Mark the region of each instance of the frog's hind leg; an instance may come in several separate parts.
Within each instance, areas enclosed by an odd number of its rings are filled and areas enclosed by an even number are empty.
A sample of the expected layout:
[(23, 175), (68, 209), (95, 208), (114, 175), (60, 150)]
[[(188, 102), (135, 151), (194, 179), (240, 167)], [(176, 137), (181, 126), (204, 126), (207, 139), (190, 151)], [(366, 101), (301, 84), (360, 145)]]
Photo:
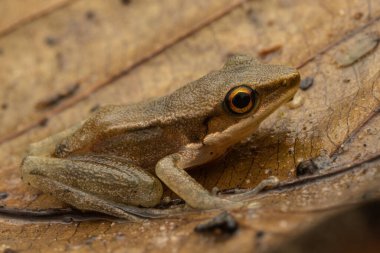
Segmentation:
[(91, 210), (101, 212), (130, 220), (139, 220), (139, 217), (162, 217), (167, 215), (164, 209), (162, 213), (158, 209), (140, 208), (135, 206), (151, 207), (159, 203), (162, 195), (162, 186), (159, 180), (142, 169), (126, 162), (121, 162), (107, 158), (97, 157), (79, 157), (63, 159), (37, 156), (27, 156), (24, 160), (22, 166), (22, 172), (23, 180), (29, 184), (43, 191), (51, 194), (61, 200), (72, 205), (81, 210)]

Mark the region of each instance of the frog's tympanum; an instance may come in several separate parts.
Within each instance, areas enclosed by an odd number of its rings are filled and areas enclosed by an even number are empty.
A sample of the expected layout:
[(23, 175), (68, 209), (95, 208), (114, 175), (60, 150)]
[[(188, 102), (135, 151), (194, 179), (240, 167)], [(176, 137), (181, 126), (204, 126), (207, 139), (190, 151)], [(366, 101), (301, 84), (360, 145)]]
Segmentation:
[(235, 56), (228, 59), (224, 67), (182, 87), (171, 94), (157, 99), (130, 105), (110, 105), (100, 108), (87, 119), (78, 125), (31, 145), (29, 152), (22, 164), (22, 175), (25, 182), (64, 201), (82, 210), (92, 210), (134, 220), (138, 217), (162, 217), (167, 211), (152, 208), (160, 202), (163, 193), (162, 182), (186, 202), (188, 206), (197, 209), (211, 209), (240, 205), (239, 196), (225, 197), (213, 195), (205, 189), (188, 174), (186, 170), (209, 162), (220, 157), (233, 145), (252, 135), (262, 121), (270, 115), (280, 106), (292, 98), (299, 87), (300, 75), (294, 68), (277, 65), (265, 65), (247, 56)]

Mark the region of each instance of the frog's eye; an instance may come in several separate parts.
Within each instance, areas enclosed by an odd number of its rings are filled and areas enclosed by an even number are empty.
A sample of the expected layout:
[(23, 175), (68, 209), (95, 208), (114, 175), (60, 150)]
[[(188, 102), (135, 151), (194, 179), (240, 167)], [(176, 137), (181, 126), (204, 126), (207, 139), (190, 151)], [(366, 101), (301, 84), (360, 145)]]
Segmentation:
[(257, 103), (257, 93), (253, 89), (248, 86), (244, 85), (243, 85), (232, 88), (229, 92), (228, 92), (225, 98), (225, 104), (229, 111), (236, 114), (244, 114), (249, 112), (254, 108)]

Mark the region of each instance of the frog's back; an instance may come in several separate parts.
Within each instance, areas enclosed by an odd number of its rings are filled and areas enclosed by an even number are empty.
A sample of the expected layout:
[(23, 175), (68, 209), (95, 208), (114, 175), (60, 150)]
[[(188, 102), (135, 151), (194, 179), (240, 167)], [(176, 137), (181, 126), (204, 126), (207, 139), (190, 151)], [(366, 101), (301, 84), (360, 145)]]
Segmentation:
[(105, 135), (101, 136), (92, 146), (91, 151), (102, 155), (106, 154), (126, 158), (131, 162), (144, 168), (151, 168), (162, 158), (168, 155), (176, 152), (182, 147), (190, 143), (195, 143), (200, 141), (206, 134), (207, 128), (204, 117), (185, 117), (181, 119), (176, 117), (175, 113), (168, 108), (166, 98), (162, 98), (158, 101), (152, 101), (126, 106), (107, 106), (101, 109), (101, 112), (110, 124)]
[[(89, 125), (96, 125), (96, 129), (102, 128), (105, 133), (100, 135), (96, 143), (92, 144), (91, 151), (95, 153), (126, 157), (133, 162), (143, 167), (148, 167), (153, 165), (161, 158), (169, 154), (177, 152), (180, 148), (190, 143), (196, 143), (201, 141), (207, 133), (207, 119), (211, 117), (215, 112), (215, 94), (212, 93), (217, 89), (212, 85), (216, 82), (219, 83), (224, 80), (219, 80), (221, 75), (214, 72), (177, 90), (171, 94), (154, 100), (146, 101), (130, 105), (109, 105), (101, 108), (85, 123)], [(220, 101), (216, 102), (219, 106)]]
[(156, 99), (126, 106), (124, 105), (114, 105), (103, 107), (98, 114), (102, 121), (114, 126), (115, 128), (120, 127), (134, 129), (158, 124), (172, 124), (176, 121), (182, 121), (185, 119), (195, 119), (211, 117), (221, 105), (227, 92), (233, 87), (239, 84), (252, 83), (259, 83), (271, 81), (275, 70), (277, 76), (282, 76), (281, 71), (287, 72), (289, 70), (285, 68), (279, 68), (278, 66), (261, 64), (256, 60), (247, 56), (237, 56), (230, 58), (222, 69), (211, 72), (203, 77), (186, 85), (166, 96)]
[(215, 106), (213, 90), (213, 83), (222, 81), (215, 78), (222, 79), (221, 76), (211, 73), (206, 76), (198, 80), (188, 84), (168, 95), (155, 99), (129, 105), (108, 105), (100, 108), (94, 116), (97, 121), (101, 121), (113, 128), (133, 129), (144, 128), (157, 124), (164, 125), (171, 125), (177, 122), (182, 122), (187, 119), (196, 119), (205, 118), (213, 113)]

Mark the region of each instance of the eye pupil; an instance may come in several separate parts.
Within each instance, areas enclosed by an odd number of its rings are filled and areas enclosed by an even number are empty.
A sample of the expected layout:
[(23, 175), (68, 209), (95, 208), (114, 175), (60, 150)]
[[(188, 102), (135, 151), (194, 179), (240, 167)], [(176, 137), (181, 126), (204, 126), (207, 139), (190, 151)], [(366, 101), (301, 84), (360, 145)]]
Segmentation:
[(233, 105), (240, 109), (244, 108), (248, 106), (251, 100), (251, 95), (244, 92), (239, 92), (233, 97), (232, 101)]
[(224, 103), (227, 109), (231, 112), (235, 114), (245, 114), (251, 111), (257, 104), (257, 100), (258, 96), (257, 92), (247, 85), (241, 85), (233, 88), (226, 94), (225, 101)]

